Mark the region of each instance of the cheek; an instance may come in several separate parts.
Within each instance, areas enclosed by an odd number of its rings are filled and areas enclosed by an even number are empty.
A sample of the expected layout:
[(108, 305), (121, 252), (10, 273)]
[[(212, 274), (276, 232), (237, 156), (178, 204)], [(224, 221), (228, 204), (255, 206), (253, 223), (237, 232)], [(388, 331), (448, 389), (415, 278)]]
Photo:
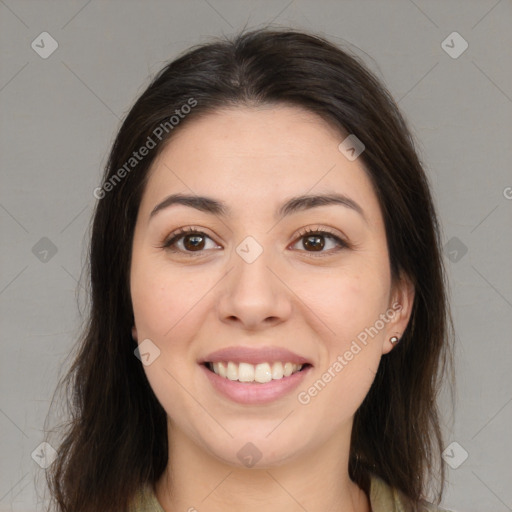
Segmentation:
[(153, 337), (163, 343), (171, 336), (173, 331), (183, 328), (186, 324), (187, 315), (193, 311), (197, 315), (198, 310), (196, 308), (210, 285), (208, 277), (199, 279), (197, 275), (188, 274), (186, 270), (181, 269), (177, 271), (169, 268), (169, 266), (149, 262), (146, 264), (142, 260), (134, 262), (131, 283), (131, 293), (135, 319), (139, 336)]
[(303, 294), (307, 297), (307, 304), (323, 321), (333, 336), (334, 343), (338, 344), (357, 336), (360, 332), (372, 325), (386, 309), (389, 291), (386, 276), (373, 271), (357, 272), (349, 272), (339, 271), (317, 278), (305, 281), (302, 285)]
[(354, 415), (367, 394), (374, 379), (381, 357), (382, 336), (369, 337), (365, 330), (374, 324), (386, 307), (384, 290), (377, 280), (356, 275), (350, 276), (325, 278), (322, 288), (309, 288), (309, 306), (328, 328), (322, 338), (318, 339), (320, 360), (314, 376), (298, 392), (297, 398), (300, 404), (305, 405), (304, 412), (308, 418), (323, 418), (325, 434), (329, 433)]
[(188, 274), (186, 269), (173, 269), (168, 265), (148, 258), (144, 259), (134, 259), (131, 276), (131, 291), (133, 308), (139, 343), (143, 340), (150, 339), (159, 349), (159, 354), (150, 365), (144, 366), (144, 371), (157, 398), (169, 415), (187, 415), (187, 407), (191, 407), (191, 403), (187, 401), (180, 384), (190, 379), (190, 368), (194, 362), (192, 349), (195, 338), (203, 323), (205, 308), (211, 307), (205, 295), (214, 284), (208, 276), (200, 273)]
[(382, 353), (383, 330), (375, 331), (374, 326), (380, 324), (379, 318), (386, 312), (389, 292), (389, 278), (382, 261), (381, 264), (341, 270), (303, 283), (302, 293), (307, 294), (307, 305), (327, 328), (322, 330), (325, 334), (320, 341), (320, 366), (312, 390), (303, 390), (306, 394), (304, 400), (313, 402), (311, 410), (316, 410), (320, 414), (331, 414), (332, 418), (340, 421), (354, 413), (366, 395), (374, 379)]

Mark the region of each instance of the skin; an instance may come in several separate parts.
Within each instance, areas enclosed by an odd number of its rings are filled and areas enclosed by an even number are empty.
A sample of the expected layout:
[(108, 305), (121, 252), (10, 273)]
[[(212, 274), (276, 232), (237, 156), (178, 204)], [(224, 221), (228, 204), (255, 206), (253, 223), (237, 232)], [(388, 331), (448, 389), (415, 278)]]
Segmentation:
[[(377, 198), (360, 159), (351, 162), (337, 149), (344, 136), (312, 113), (294, 107), (274, 106), (229, 108), (192, 121), (177, 131), (154, 164), (141, 202), (134, 235), (130, 280), (135, 322), (132, 335), (140, 342), (148, 338), (160, 349), (160, 355), (144, 369), (151, 386), (168, 415), (169, 465), (154, 489), (164, 510), (198, 510), (211, 512), (231, 510), (265, 511), (371, 511), (367, 495), (348, 477), (350, 438), (354, 415), (369, 390), (381, 357), (394, 348), (388, 339), (405, 331), (415, 293), (408, 279), (392, 282), (383, 220)], [(197, 361), (215, 350), (235, 345), (252, 347), (271, 346), (287, 348), (311, 360), (313, 367), (299, 388), (267, 405), (238, 404), (215, 392)], [(402, 306), (384, 326), (340, 372), (306, 405), (299, 403), (296, 395), (314, 384), (361, 333), (398, 302)], [(360, 205), (365, 216), (343, 205), (326, 205), (296, 212), (277, 222), (275, 212), (288, 198), (304, 194), (334, 193), (344, 194)], [(207, 196), (223, 201), (233, 212), (225, 218), (180, 204), (164, 208), (150, 219), (152, 209), (171, 193)], [(193, 227), (207, 234), (200, 253), (182, 238), (175, 244), (176, 253), (161, 246), (180, 227)], [(342, 248), (326, 235), (321, 254), (305, 243), (300, 230), (304, 228), (327, 229), (350, 245)], [(252, 236), (264, 250), (253, 263), (246, 263), (235, 250), (246, 236)], [(236, 454), (248, 441), (261, 451), (261, 458), (251, 469), (244, 466)]]

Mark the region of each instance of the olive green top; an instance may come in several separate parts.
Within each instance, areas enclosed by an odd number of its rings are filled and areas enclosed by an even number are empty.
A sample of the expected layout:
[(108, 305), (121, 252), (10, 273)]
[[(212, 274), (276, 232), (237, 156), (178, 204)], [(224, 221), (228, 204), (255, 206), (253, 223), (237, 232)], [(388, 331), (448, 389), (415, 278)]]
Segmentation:
[[(407, 506), (402, 493), (386, 484), (383, 480), (376, 476), (372, 476), (370, 487), (370, 502), (372, 512), (412, 512), (411, 508)], [(157, 499), (151, 486), (148, 485), (138, 491), (132, 506), (129, 512), (165, 512)], [(443, 509), (438, 509), (428, 503), (424, 502), (418, 510), (422, 512), (443, 512)]]

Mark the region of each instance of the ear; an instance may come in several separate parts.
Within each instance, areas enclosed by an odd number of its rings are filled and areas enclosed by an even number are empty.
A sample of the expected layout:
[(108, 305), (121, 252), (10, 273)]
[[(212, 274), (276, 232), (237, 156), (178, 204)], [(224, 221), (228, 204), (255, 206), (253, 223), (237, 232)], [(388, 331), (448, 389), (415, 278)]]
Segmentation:
[(132, 337), (134, 341), (137, 341), (138, 340), (137, 335), (137, 330), (135, 326), (133, 326), (132, 329)]
[(415, 292), (414, 286), (408, 276), (402, 275), (393, 286), (391, 296), (389, 307), (387, 314), (390, 320), (386, 325), (386, 337), (383, 344), (382, 353), (386, 354), (392, 350), (395, 345), (390, 342), (390, 338), (395, 336), (400, 340), (408, 324), (411, 315), (414, 302)]

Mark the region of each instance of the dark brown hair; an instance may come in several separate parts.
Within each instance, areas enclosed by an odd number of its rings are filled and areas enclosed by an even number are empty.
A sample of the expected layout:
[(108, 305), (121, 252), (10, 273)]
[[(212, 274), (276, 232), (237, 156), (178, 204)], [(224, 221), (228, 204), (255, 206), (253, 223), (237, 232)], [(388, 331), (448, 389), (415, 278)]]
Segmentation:
[[(129, 274), (133, 235), (138, 209), (152, 163), (172, 134), (198, 117), (221, 108), (248, 105), (290, 104), (312, 111), (339, 130), (340, 134), (354, 133), (367, 147), (360, 157), (377, 194), (385, 224), (392, 275), (395, 280), (406, 274), (416, 289), (411, 319), (397, 347), (382, 358), (374, 383), (354, 418), (349, 467), (350, 477), (368, 493), (371, 473), (403, 492), (415, 510), (427, 492), (429, 483), (437, 479), (436, 504), (441, 500), (445, 471), (440, 457), (443, 447), (436, 399), (446, 370), (451, 377), (451, 324), (448, 310), (439, 229), (428, 183), (408, 128), (389, 93), (358, 59), (319, 36), (288, 30), (266, 28), (247, 32), (194, 47), (164, 67), (132, 107), (120, 129), (111, 150), (94, 216), (90, 249), (90, 312), (73, 364), (59, 386), (67, 386), (70, 418), (55, 461), (46, 473), (55, 510), (70, 512), (125, 511), (136, 490), (143, 484), (156, 482), (166, 467), (168, 455), (166, 413), (154, 395), (138, 358), (133, 355), (137, 346), (131, 335), (133, 320), (129, 283)], [(125, 167), (135, 151), (147, 144), (151, 137), (157, 146), (133, 166)], [(194, 104), (192, 108), (172, 127), (168, 121), (177, 109)], [(154, 134), (163, 123), (167, 128), (160, 140)]]

